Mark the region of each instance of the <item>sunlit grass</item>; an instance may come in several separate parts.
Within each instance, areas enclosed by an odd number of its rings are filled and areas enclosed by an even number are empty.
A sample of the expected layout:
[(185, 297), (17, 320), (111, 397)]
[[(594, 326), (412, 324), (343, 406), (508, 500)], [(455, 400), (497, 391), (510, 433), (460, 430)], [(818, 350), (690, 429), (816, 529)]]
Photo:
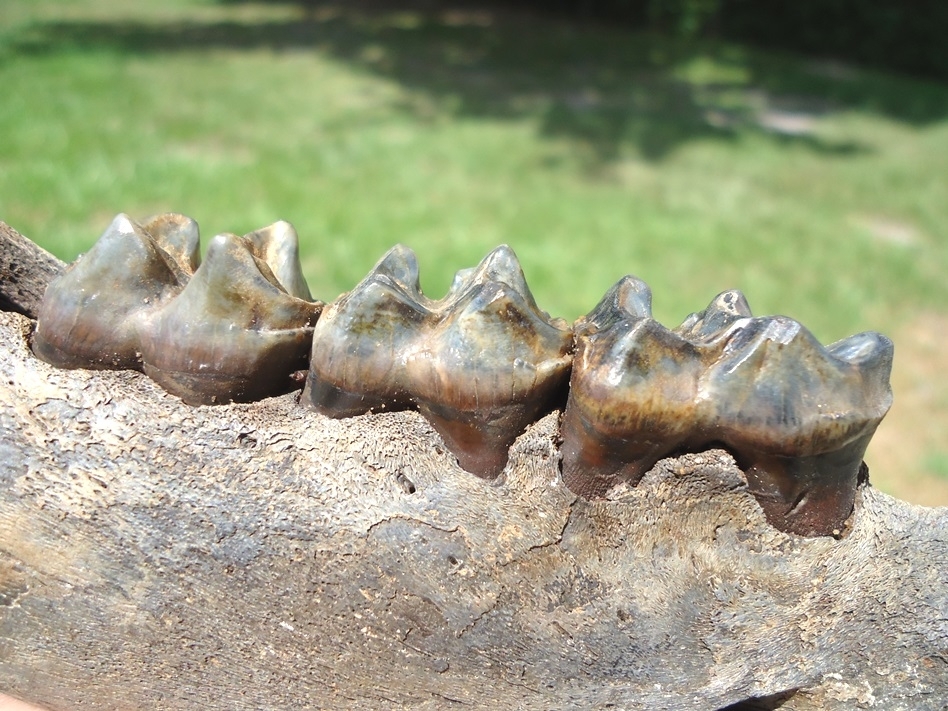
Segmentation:
[(918, 312), (944, 312), (948, 303), (948, 87), (717, 43), (686, 45), (611, 28), (571, 27), (546, 20), (486, 13), (359, 12), (354, 5), (255, 3), (6, 0), (0, 17), (0, 217), (68, 261), (89, 247), (119, 210), (140, 217), (163, 211), (180, 211), (199, 220), (206, 240), (217, 231), (246, 232), (278, 219), (290, 219), (302, 237), (304, 269), (316, 295), (327, 300), (350, 288), (393, 243), (404, 242), (418, 251), (424, 288), (436, 297), (445, 291), (455, 269), (470, 266), (501, 241), (514, 246), (541, 307), (572, 319), (589, 310), (616, 279), (631, 272), (652, 284), (656, 316), (672, 325), (725, 288), (742, 288), (757, 313), (785, 313), (801, 320), (827, 343), (868, 328), (896, 334)]

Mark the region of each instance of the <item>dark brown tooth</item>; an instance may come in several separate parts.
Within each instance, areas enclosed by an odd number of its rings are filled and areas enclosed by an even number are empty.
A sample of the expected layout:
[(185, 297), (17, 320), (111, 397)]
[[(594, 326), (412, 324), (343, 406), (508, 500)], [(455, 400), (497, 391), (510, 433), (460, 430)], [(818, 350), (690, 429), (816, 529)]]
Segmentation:
[(76, 368), (140, 368), (140, 332), (143, 318), (180, 292), (199, 261), (198, 226), (189, 218), (174, 214), (162, 215), (140, 224), (120, 213), (92, 248), (49, 286), (39, 312), (33, 342), (34, 354), (57, 367)]
[(311, 368), (302, 400), (324, 414), (341, 417), (378, 410), (417, 407), (434, 426), (464, 468), (488, 479), (497, 476), (506, 464), (508, 447), (526, 426), (550, 406), (567, 382), (570, 362), (571, 334), (564, 321), (550, 319), (535, 306), (514, 253), (506, 246), (493, 251), (477, 268), (459, 271), (446, 297), (436, 303), (421, 295), (415, 254), (401, 246), (391, 250), (355, 289), (327, 308), (314, 334)]
[(218, 235), (209, 246), (205, 260), (180, 295), (150, 317), (142, 336), (142, 354), (145, 373), (167, 390), (191, 404), (214, 404), (251, 401), (286, 392), (297, 387), (292, 376), (295, 371), (305, 368), (314, 326), (322, 307), (321, 303), (307, 301), (288, 294), (266, 259), (279, 251), (256, 233), (246, 237), (229, 234)]
[(695, 384), (705, 366), (698, 349), (651, 318), (651, 294), (645, 282), (627, 276), (613, 287), (594, 310), (575, 325), (576, 345), (569, 394), (561, 428), (564, 483), (575, 493), (589, 497), (603, 496), (613, 485), (624, 481), (634, 484), (661, 458), (681, 447), (691, 436), (695, 413)]
[[(702, 313), (691, 315), (676, 331), (665, 329), (644, 312), (618, 306), (609, 294), (594, 314), (577, 324), (577, 350), (563, 425), (563, 479), (572, 490), (587, 496), (601, 495), (620, 480), (634, 483), (660, 458), (678, 451), (697, 451), (715, 445), (727, 446), (746, 470), (750, 487), (773, 525), (785, 531), (808, 535), (825, 535), (841, 529), (852, 508), (865, 448), (892, 401), (888, 381), (892, 356), (892, 342), (877, 333), (861, 334), (824, 348), (803, 326), (785, 317), (753, 318), (740, 292), (724, 292)], [(608, 324), (600, 330), (585, 325), (597, 322)]]

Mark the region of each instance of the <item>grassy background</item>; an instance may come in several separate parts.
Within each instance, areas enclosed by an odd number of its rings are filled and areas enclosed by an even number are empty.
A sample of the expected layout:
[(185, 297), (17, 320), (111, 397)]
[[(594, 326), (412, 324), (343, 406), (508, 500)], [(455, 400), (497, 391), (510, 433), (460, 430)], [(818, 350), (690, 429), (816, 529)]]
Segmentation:
[(714, 42), (684, 43), (602, 26), (580, 26), (499, 11), (460, 9), (420, 10), (390, 2), (376, 8), (365, 3), (82, 0), (3, 0), (0, 17), (0, 218), (68, 261), (90, 246), (116, 213), (183, 212), (200, 221), (205, 242), (218, 231), (246, 232), (282, 218), (294, 223), (303, 241), (304, 270), (316, 297), (329, 300), (356, 283), (392, 244), (403, 241), (418, 252), (424, 289), (434, 297), (443, 293), (456, 269), (472, 265), (501, 241), (515, 247), (540, 306), (570, 320), (587, 312), (618, 277), (632, 272), (652, 285), (656, 317), (671, 326), (727, 288), (743, 288), (756, 314), (783, 313), (803, 321), (825, 343), (864, 330), (881, 330), (896, 340), (895, 405), (867, 456), (875, 485), (919, 503), (948, 504), (948, 385), (944, 385), (948, 328), (948, 87), (821, 60), (799, 58)]

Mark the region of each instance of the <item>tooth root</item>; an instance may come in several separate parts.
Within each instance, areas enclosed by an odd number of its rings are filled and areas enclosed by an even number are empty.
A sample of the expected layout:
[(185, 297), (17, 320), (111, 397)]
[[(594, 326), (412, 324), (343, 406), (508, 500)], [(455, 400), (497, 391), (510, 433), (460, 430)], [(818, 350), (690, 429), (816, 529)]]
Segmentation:
[(302, 401), (328, 416), (343, 417), (372, 410), (417, 407), (439, 432), (464, 469), (492, 479), (503, 469), (510, 444), (564, 389), (570, 365), (571, 331), (540, 313), (527, 289), (519, 263), (508, 246), (493, 251), (476, 268), (459, 271), (446, 297), (434, 303), (420, 293), (415, 255), (402, 246), (388, 252), (363, 282), (327, 308), (315, 330), (309, 376)]
[(747, 472), (750, 491), (757, 497), (769, 520), (780, 529), (804, 535), (825, 535), (841, 528), (851, 511), (866, 446), (892, 401), (888, 383), (892, 353), (891, 342), (877, 334), (861, 334), (824, 348), (803, 326), (785, 317), (753, 318), (740, 292), (724, 292), (702, 313), (693, 315), (672, 332), (648, 318), (616, 318), (617, 309), (603, 309), (598, 320), (607, 327), (595, 332), (577, 330), (577, 349), (562, 430), (564, 481), (575, 493), (600, 496), (619, 481), (634, 482), (660, 458), (681, 450), (694, 451), (724, 444)]
[(251, 239), (225, 234), (216, 236), (209, 246), (206, 259), (181, 294), (151, 318), (142, 338), (142, 354), (145, 372), (167, 390), (191, 404), (214, 404), (249, 401), (287, 392), (295, 387), (291, 377), (293, 371), (305, 369), (314, 326), (323, 305), (288, 295), (263, 258), (260, 245)]
[(313, 301), (309, 287), (303, 275), (300, 260), (298, 235), (294, 227), (286, 221), (279, 221), (244, 236), (252, 243), (254, 253), (268, 265), (277, 281), (289, 295), (305, 301)]
[(119, 214), (90, 250), (48, 287), (38, 315), (38, 322), (33, 341), (33, 351), (38, 357), (56, 366), (70, 368), (140, 368), (140, 332), (142, 318), (183, 289), (183, 279), (190, 269), (188, 240), (193, 229), (196, 238), (196, 226), (177, 216), (160, 216), (146, 225), (160, 234), (157, 238), (125, 214)]

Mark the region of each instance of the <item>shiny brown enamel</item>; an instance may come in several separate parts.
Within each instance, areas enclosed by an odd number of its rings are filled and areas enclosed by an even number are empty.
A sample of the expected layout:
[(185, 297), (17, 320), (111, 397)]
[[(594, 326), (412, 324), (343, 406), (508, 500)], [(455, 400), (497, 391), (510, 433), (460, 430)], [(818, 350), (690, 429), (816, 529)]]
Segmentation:
[(565, 388), (570, 364), (571, 334), (563, 321), (552, 320), (537, 308), (512, 249), (498, 247), (475, 268), (460, 271), (444, 300), (432, 301), (420, 292), (416, 259), (411, 251), (398, 245), (385, 256), (362, 283), (327, 308), (315, 330), (309, 375), (302, 401), (327, 416), (342, 417), (389, 409), (416, 408), (430, 421), (464, 468), (484, 478), (495, 478), (505, 466), (509, 446), (524, 429), (552, 407)]
[(140, 334), (147, 315), (181, 292), (199, 262), (199, 241), (197, 225), (190, 218), (174, 214), (162, 215), (139, 224), (121, 213), (91, 249), (48, 287), (38, 314), (32, 349), (38, 357), (56, 366), (70, 368), (141, 368)]
[(313, 326), (323, 305), (309, 300), (309, 291), (299, 267), (297, 234), (288, 223), (280, 222), (245, 236), (223, 235), (211, 242), (204, 265), (200, 263), (198, 229), (193, 219), (166, 213), (139, 224), (120, 214), (92, 249), (46, 290), (33, 342), (34, 352), (41, 358), (61, 367), (140, 368), (165, 388), (193, 405), (255, 400), (298, 387), (291, 375), (306, 368)]
[(235, 401), (245, 402), (283, 393), (299, 387), (291, 377), (295, 371), (306, 369), (313, 328), (323, 305), (292, 296), (285, 291), (267, 261), (266, 245), (250, 236), (222, 234), (211, 242), (204, 262), (179, 296), (153, 315), (142, 335), (142, 359), (145, 373), (167, 390), (191, 404), (217, 404)]
[(691, 316), (676, 330), (668, 330), (651, 318), (647, 298), (618, 299), (617, 292), (641, 293), (648, 288), (636, 280), (627, 280), (616, 286), (591, 315), (577, 323), (577, 348), (563, 425), (563, 477), (570, 489), (584, 496), (599, 496), (621, 481), (634, 483), (661, 458), (680, 451), (694, 451), (725, 445), (748, 473), (748, 484), (775, 527), (805, 535), (820, 535), (839, 530), (851, 512), (866, 446), (892, 401), (888, 383), (892, 354), (891, 341), (876, 333), (860, 334), (825, 348), (799, 323), (784, 317), (753, 318), (740, 292), (724, 292), (705, 311)]

